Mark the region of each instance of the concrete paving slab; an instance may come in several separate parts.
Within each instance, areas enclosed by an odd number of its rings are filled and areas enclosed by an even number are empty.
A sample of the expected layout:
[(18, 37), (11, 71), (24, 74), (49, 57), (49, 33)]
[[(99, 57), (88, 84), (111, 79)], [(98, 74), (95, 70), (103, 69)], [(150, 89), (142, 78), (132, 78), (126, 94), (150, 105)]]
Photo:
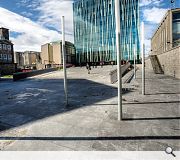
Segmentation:
[(59, 71), (48, 74), (35, 77), (17, 82), (8, 81), (0, 83), (0, 115), (1, 119), (0, 126), (0, 150), (56, 150), (81, 150), (85, 151), (98, 150), (102, 151), (125, 150), (135, 151), (148, 150), (152, 151), (159, 150), (164, 150), (166, 146), (171, 146), (176, 150), (180, 150), (180, 107), (179, 103), (180, 95), (180, 80), (162, 75), (156, 75), (147, 70), (146, 73), (146, 96), (141, 95), (141, 70), (137, 70), (137, 80), (133, 79), (131, 83), (123, 84), (123, 88), (129, 88), (123, 90), (123, 121), (117, 121), (117, 84), (110, 84), (108, 72), (112, 69), (111, 66), (105, 66), (102, 68), (95, 68), (91, 70), (91, 74), (87, 74), (86, 68), (72, 68), (68, 69), (68, 89), (70, 106), (66, 107), (64, 102), (63, 79), (63, 72)]

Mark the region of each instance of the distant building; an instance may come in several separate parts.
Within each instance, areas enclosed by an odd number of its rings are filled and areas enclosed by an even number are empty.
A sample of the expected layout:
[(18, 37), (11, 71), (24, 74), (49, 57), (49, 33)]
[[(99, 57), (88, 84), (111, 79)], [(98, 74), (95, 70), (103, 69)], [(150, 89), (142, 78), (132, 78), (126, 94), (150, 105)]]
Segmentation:
[(0, 74), (11, 74), (15, 72), (16, 66), (14, 63), (14, 55), (13, 44), (9, 39), (9, 30), (6, 28), (0, 28)]
[[(61, 65), (63, 64), (62, 49), (62, 42), (60, 41), (55, 41), (57, 42), (53, 42), (45, 44), (41, 46), (41, 57), (40, 55), (42, 63), (42, 64), (47, 65), (57, 65), (55, 66)], [(74, 44), (71, 43), (66, 41), (65, 43), (66, 59), (66, 63), (73, 64), (75, 64), (75, 49)]]
[(170, 50), (175, 47), (180, 45), (180, 8), (176, 9), (173, 9), (168, 11), (162, 20), (154, 34), (151, 40), (151, 53), (156, 55), (159, 54), (166, 52)]
[(40, 52), (32, 51), (26, 51), (24, 52), (15, 52), (15, 62), (17, 63), (18, 67), (23, 68), (32, 67), (36, 66), (36, 64), (41, 62), (40, 56)]
[(53, 48), (51, 44), (48, 43), (41, 46), (41, 52), (40, 56), (41, 58), (42, 64), (47, 65), (48, 64), (52, 64), (53, 62)]
[(23, 52), (15, 52), (14, 55), (14, 62), (17, 64), (18, 68), (20, 66), (24, 66), (24, 61)]

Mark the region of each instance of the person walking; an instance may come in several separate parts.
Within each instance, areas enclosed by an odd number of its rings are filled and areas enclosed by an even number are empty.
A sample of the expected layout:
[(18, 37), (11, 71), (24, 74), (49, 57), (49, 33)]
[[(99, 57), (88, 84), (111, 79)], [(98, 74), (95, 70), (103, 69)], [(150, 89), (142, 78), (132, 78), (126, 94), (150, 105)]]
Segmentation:
[(90, 74), (91, 67), (90, 66), (88, 62), (86, 65), (86, 69), (88, 70), (88, 74)]
[(102, 69), (103, 67), (103, 61), (100, 61), (100, 65)]
[(112, 60), (111, 62), (112, 68), (114, 63)]

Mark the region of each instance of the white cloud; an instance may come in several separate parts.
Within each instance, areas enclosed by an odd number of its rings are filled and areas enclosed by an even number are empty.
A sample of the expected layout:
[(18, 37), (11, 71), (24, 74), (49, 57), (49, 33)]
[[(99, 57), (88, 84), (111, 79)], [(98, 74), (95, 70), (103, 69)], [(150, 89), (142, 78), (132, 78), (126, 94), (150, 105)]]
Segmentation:
[(156, 5), (156, 6), (160, 5), (160, 2), (161, 4), (163, 0), (140, 0), (140, 6), (143, 7), (151, 5)]
[(67, 24), (65, 28), (66, 28), (66, 33), (73, 34), (73, 11), (72, 6), (73, 0), (58, 0), (60, 1), (54, 0), (39, 0), (39, 5), (35, 10), (39, 11), (39, 18), (38, 23), (40, 23), (40, 24), (48, 27), (52, 27), (60, 31), (61, 29), (61, 16), (65, 16), (65, 24)]
[(34, 15), (30, 12), (24, 11), (20, 13), (22, 14), (21, 15), (25, 16), (26, 17), (30, 17)]
[(156, 29), (156, 28), (158, 25), (146, 23), (145, 26), (145, 34), (146, 32), (145, 37), (147, 39), (151, 39)]
[(150, 50), (151, 50), (151, 40), (152, 36), (155, 31), (155, 26), (151, 24), (145, 24), (144, 28), (145, 26), (144, 31), (145, 29), (145, 51), (146, 57), (148, 55)]
[(144, 20), (152, 23), (160, 23), (161, 21), (168, 9), (154, 7), (150, 9), (145, 9), (143, 12), (143, 14)]
[(61, 31), (61, 16), (65, 16), (65, 24), (69, 24), (67, 25), (66, 26), (66, 33), (71, 34), (73, 34), (73, 10), (72, 6), (73, 0), (20, 0), (17, 4), (22, 7), (24, 7), (28, 8), (29, 11), (37, 11), (38, 13), (38, 18), (37, 23), (46, 27), (50, 27), (56, 30)]
[(16, 2), (16, 4), (19, 8), (20, 7), (33, 8), (38, 6), (39, 4), (39, 2), (35, 0), (18, 0), (20, 1)]
[[(5, 9), (0, 7), (0, 16), (1, 14), (0, 22), (0, 26), (8, 28), (11, 31), (13, 31), (18, 33), (17, 37), (11, 39), (14, 44), (15, 48), (15, 50), (21, 51), (24, 50), (35, 50), (40, 51), (40, 48), (42, 44), (52, 41), (56, 40), (61, 39), (61, 35), (56, 31), (52, 30), (50, 30), (34, 22), (29, 19), (17, 14)], [(66, 36), (67, 40), (72, 41), (72, 37), (70, 36)]]
[(145, 41), (145, 56), (147, 57), (148, 56), (151, 49), (151, 40), (149, 39), (145, 39), (144, 43)]

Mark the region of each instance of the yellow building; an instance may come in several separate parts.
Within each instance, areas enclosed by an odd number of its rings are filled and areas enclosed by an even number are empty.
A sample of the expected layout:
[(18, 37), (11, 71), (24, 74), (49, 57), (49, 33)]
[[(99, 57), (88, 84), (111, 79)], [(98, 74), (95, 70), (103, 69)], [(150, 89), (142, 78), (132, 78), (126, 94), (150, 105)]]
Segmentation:
[(151, 40), (151, 52), (152, 54), (157, 55), (166, 52), (179, 45), (180, 45), (180, 8), (176, 8), (178, 9), (173, 9), (168, 11), (162, 20), (154, 34)]
[(35, 66), (38, 62), (39, 64), (41, 60), (40, 59), (40, 52), (32, 51), (27, 51), (23, 52), (15, 52), (14, 59), (15, 59), (15, 63), (17, 63), (18, 67), (22, 68), (27, 67)]
[[(63, 64), (62, 49), (62, 42), (60, 41), (55, 41), (57, 42), (52, 42), (45, 44), (41, 46), (41, 58), (42, 64), (47, 65), (61, 65)], [(65, 43), (66, 59), (66, 63), (69, 64), (75, 64), (75, 49), (74, 44), (71, 43), (66, 41)]]
[(48, 64), (52, 64), (53, 62), (53, 49), (51, 44), (48, 43), (41, 46), (41, 51), (40, 55), (42, 64), (47, 65)]

